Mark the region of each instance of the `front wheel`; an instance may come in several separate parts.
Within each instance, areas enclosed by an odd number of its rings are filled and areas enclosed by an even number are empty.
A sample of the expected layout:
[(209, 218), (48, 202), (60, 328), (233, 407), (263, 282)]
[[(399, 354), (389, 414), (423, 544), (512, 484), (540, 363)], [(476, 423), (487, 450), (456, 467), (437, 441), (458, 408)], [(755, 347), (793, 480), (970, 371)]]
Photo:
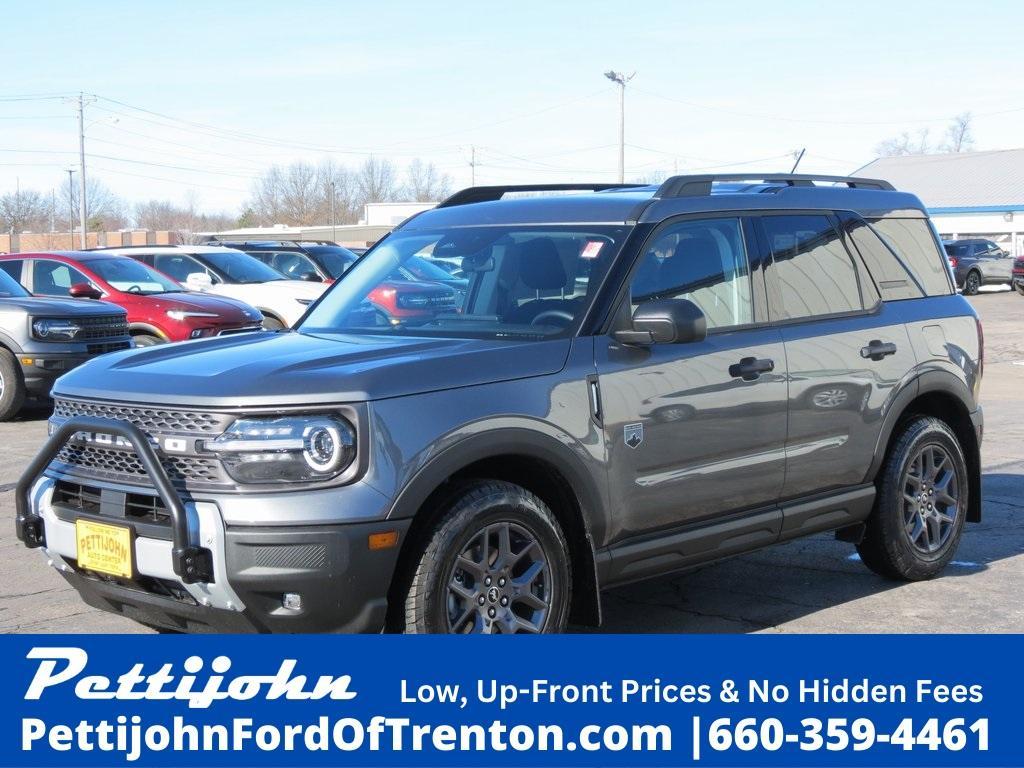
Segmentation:
[(165, 343), (163, 339), (155, 335), (147, 334), (138, 334), (132, 337), (136, 347), (147, 347), (159, 345)]
[(1024, 283), (1016, 283), (1014, 287), (1018, 294), (1024, 297)]
[(967, 465), (958, 439), (945, 423), (933, 417), (918, 417), (906, 423), (895, 438), (879, 478), (876, 505), (866, 523), (865, 537), (857, 547), (862, 560), (872, 571), (889, 578), (908, 581), (926, 580), (937, 576), (952, 559), (960, 541), (968, 507), (969, 486)]
[(16, 358), (9, 350), (0, 348), (0, 422), (9, 420), (18, 414), (25, 400), (26, 390), (23, 378)]
[(543, 501), (520, 486), (500, 481), (476, 481), (463, 486), (449, 501), (418, 560), (405, 600), (405, 629), (406, 633), (499, 634), (557, 633), (564, 630), (568, 619), (571, 594), (571, 568), (566, 541), (557, 520)]
[(265, 315), (262, 324), (262, 328), (267, 331), (279, 331), (285, 328), (285, 324), (273, 316)]

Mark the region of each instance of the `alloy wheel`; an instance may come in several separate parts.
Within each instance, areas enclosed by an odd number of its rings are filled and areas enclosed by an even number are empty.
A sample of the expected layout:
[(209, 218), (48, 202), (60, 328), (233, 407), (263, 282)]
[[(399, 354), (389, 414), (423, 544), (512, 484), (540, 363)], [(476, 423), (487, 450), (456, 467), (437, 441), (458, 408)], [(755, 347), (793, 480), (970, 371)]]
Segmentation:
[(980, 288), (980, 281), (976, 273), (972, 272), (967, 276), (966, 287), (966, 292), (970, 295), (977, 293)]
[(919, 449), (909, 463), (903, 477), (904, 529), (913, 547), (922, 553), (932, 554), (941, 549), (949, 540), (956, 528), (960, 511), (960, 489), (961, 481), (952, 458), (946, 449), (936, 444), (926, 444)]
[(498, 522), (485, 525), (471, 536), (457, 557), (447, 581), (446, 611), (448, 632), (462, 634), (480, 633), (492, 634), (542, 633), (550, 615), (553, 592), (556, 586), (548, 558), (536, 535), (519, 523)]

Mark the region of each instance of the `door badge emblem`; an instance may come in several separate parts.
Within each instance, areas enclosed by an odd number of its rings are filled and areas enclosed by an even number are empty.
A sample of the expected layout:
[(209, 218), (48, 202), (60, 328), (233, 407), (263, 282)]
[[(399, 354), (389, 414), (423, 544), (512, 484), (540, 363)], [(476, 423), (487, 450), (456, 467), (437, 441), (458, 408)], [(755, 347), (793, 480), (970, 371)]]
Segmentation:
[(643, 433), (643, 423), (633, 423), (624, 426), (624, 440), (626, 445), (634, 450), (642, 443), (644, 438)]

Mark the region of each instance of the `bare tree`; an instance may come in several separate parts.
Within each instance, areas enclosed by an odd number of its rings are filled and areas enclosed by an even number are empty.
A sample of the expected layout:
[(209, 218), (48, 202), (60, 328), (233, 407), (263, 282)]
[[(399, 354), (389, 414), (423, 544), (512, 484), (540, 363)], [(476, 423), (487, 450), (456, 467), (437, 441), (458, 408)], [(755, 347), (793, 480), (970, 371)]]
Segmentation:
[(0, 196), (0, 231), (20, 233), (26, 231), (43, 232), (49, 230), (49, 223), (52, 212), (51, 197), (34, 190), (27, 190), (19, 189)]
[(902, 132), (899, 136), (882, 141), (875, 147), (875, 152), (878, 157), (899, 156), (917, 154), (926, 154), (930, 152), (929, 129), (921, 129), (914, 138), (906, 131)]
[(358, 206), (355, 199), (355, 184), (348, 170), (327, 159), (318, 165), (298, 161), (287, 167), (273, 166), (255, 182), (246, 210), (250, 214), (249, 219), (263, 225), (284, 224), (295, 226), (306, 226), (330, 223), (331, 196), (335, 201), (335, 214), (337, 223), (354, 223), (358, 217)]
[[(87, 226), (90, 231), (111, 231), (127, 227), (129, 223), (127, 206), (124, 201), (109, 188), (99, 179), (94, 177), (87, 177), (86, 191), (87, 209), (88, 218)], [(70, 206), (76, 213), (77, 218), (79, 194), (79, 188), (76, 184), (70, 192)]]
[(388, 160), (371, 156), (363, 164), (356, 173), (355, 185), (357, 192), (356, 198), (360, 206), (368, 203), (392, 201), (398, 197), (399, 185), (394, 164)]
[(418, 158), (411, 161), (406, 171), (406, 183), (402, 195), (409, 200), (420, 202), (434, 202), (442, 200), (450, 195), (452, 191), (452, 181), (450, 176), (439, 171), (433, 163), (424, 163)]
[(142, 229), (174, 231), (183, 243), (192, 244), (201, 240), (200, 233), (230, 229), (235, 223), (236, 219), (226, 214), (199, 212), (199, 199), (194, 193), (190, 193), (183, 207), (169, 201), (153, 200), (137, 204), (134, 215), (135, 225)]
[(964, 112), (954, 117), (947, 128), (945, 140), (939, 150), (948, 153), (957, 153), (969, 151), (974, 147), (974, 140), (971, 128), (972, 116), (970, 112)]

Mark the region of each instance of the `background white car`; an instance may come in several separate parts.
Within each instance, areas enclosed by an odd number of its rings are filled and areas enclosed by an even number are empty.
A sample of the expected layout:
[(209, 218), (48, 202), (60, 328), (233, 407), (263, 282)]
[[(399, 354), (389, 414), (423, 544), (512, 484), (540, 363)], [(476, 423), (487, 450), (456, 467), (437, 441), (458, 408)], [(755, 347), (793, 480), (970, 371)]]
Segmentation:
[(259, 309), (264, 316), (264, 327), (270, 330), (293, 326), (302, 316), (310, 304), (322, 295), (329, 286), (325, 283), (291, 280), (262, 262), (241, 251), (224, 247), (196, 245), (192, 246), (146, 246), (106, 249), (111, 252), (130, 256), (153, 267), (192, 290), (197, 290), (239, 299)]

